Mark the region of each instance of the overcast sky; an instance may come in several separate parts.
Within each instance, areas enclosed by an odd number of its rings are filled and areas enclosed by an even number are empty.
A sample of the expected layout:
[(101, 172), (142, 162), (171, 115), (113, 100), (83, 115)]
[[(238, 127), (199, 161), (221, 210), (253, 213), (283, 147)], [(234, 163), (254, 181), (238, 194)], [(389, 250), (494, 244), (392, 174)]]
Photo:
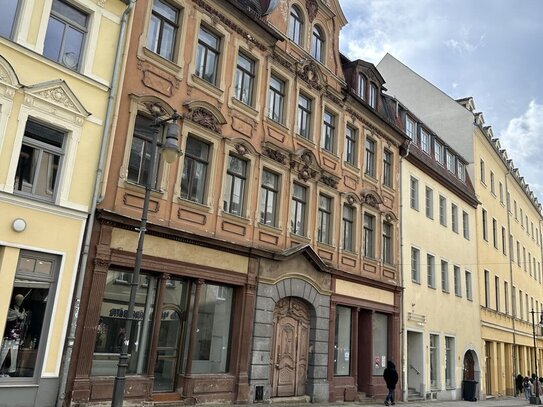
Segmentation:
[(339, 0), (349, 24), (341, 31), (340, 48), (351, 59), (361, 59), (377, 64), (387, 52), (455, 99), (472, 96), (477, 110), (483, 112), (486, 125), (491, 125), (495, 136), (499, 138), (522, 175), (543, 205), (543, 0)]

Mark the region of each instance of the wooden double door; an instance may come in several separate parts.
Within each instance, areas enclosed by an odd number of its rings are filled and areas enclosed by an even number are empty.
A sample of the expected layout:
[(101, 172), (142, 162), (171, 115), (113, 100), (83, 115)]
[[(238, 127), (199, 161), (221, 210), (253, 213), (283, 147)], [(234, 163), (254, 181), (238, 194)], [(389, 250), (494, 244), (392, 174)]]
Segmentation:
[(290, 297), (280, 300), (276, 305), (273, 318), (274, 332), (272, 379), (272, 397), (284, 397), (305, 395), (307, 376), (310, 317), (308, 308), (304, 301)]

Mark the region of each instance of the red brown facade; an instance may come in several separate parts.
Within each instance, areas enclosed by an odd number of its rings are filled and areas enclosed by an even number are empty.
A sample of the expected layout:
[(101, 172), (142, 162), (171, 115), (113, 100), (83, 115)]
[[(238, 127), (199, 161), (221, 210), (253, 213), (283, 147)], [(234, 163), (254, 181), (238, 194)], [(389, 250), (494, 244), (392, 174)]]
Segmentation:
[(399, 203), (399, 160), (405, 138), (392, 119), (394, 106), (381, 93), (383, 80), (373, 65), (360, 61), (349, 61), (339, 54), (339, 29), (347, 23), (337, 1), (312, 0), (271, 2), (183, 0), (136, 2), (103, 199), (96, 219), (69, 382), (71, 404), (85, 405), (111, 400), (120, 343), (124, 340), (124, 326), (149, 161), (153, 113), (165, 118), (179, 112), (181, 158), (172, 164), (158, 160), (151, 199), (132, 333), (125, 398), (132, 401), (227, 402), (249, 403), (283, 397), (308, 396), (313, 401), (355, 400), (360, 392), (370, 396), (386, 394), (382, 373), (388, 359), (400, 362)]

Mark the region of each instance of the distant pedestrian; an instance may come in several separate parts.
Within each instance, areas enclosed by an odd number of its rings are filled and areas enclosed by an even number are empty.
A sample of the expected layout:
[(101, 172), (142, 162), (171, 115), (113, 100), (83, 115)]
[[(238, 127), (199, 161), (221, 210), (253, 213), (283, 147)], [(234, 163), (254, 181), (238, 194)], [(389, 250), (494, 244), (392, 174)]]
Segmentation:
[(523, 380), (523, 389), (526, 400), (529, 400), (531, 395), (531, 385), (530, 380), (526, 375)]
[(521, 374), (518, 374), (515, 379), (516, 391), (516, 395), (519, 395), (523, 393), (523, 378)]
[(396, 385), (398, 381), (398, 374), (392, 361), (387, 361), (387, 367), (384, 371), (383, 377), (386, 383), (388, 391), (384, 404), (387, 406), (391, 405), (395, 405), (394, 398), (394, 393)]

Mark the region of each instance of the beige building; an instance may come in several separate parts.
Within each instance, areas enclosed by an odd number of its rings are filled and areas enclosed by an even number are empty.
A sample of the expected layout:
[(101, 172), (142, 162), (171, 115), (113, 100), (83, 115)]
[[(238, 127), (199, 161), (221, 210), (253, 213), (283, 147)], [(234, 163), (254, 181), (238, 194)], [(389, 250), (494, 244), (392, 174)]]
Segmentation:
[(405, 400), (428, 399), (455, 400), (462, 398), (462, 385), (465, 380), (480, 381), (484, 355), (480, 340), (479, 301), (477, 270), (477, 249), (475, 228), (477, 201), (471, 180), (466, 170), (467, 162), (453, 149), (415, 116), (401, 106), (399, 110), (406, 132), (412, 139), (407, 157), (402, 159), (401, 170), (402, 194), (402, 280), (404, 289), (403, 308), (404, 327), (402, 335), (404, 395)]
[(484, 349), (483, 378), (481, 384), (484, 393), (489, 395), (514, 394), (514, 377), (518, 374), (525, 376), (541, 372), (540, 355), (536, 360), (534, 348), (541, 349), (543, 342), (532, 334), (536, 328), (532, 323), (532, 309), (535, 322), (539, 321), (542, 309), (541, 254), (541, 206), (500, 143), (493, 135), (491, 127), (485, 125), (482, 113), (476, 113), (472, 97), (455, 101), (390, 55), (386, 55), (378, 66), (386, 81), (389, 91), (414, 111), (445, 140), (466, 159), (468, 172), (473, 180), (476, 196), (479, 201), (474, 238), (477, 244), (477, 275), (479, 290), (481, 336)]
[(12, 1), (2, 2), (2, 23), (0, 31), (0, 328), (2, 333), (0, 359), (0, 405), (54, 406), (63, 377), (63, 359), (81, 248), (91, 205), (108, 95), (121, 15), (126, 6), (120, 1), (98, 2), (87, 0), (64, 1), (58, 0)]

